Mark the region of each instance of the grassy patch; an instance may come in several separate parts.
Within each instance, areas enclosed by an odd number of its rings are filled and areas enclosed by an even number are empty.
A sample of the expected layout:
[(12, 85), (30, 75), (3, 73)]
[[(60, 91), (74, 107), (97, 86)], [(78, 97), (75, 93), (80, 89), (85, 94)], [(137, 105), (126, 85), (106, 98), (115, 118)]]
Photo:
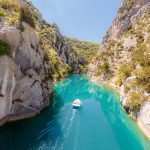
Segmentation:
[(137, 62), (135, 63), (142, 65), (140, 66), (146, 67), (150, 66), (150, 59), (149, 50), (146, 45), (140, 45), (139, 44), (138, 49), (135, 50), (132, 55), (132, 59), (134, 63)]
[(0, 0), (0, 7), (4, 9), (12, 10), (18, 12), (20, 7), (19, 6), (18, 0)]
[(10, 53), (10, 46), (7, 44), (1, 41), (0, 42), (0, 55), (9, 55)]
[(131, 75), (132, 67), (129, 65), (121, 65), (118, 71), (117, 76), (117, 83), (120, 87), (124, 81)]
[(28, 4), (24, 4), (26, 5), (21, 6), (20, 11), (20, 21), (25, 21), (26, 22), (34, 28), (35, 28), (36, 24), (34, 15), (32, 14), (34, 13), (30, 8)]
[(65, 75), (69, 72), (71, 68), (70, 69), (69, 65), (66, 64), (62, 62), (62, 61), (59, 57), (54, 49), (52, 47), (48, 53), (47, 51), (48, 57), (48, 61), (50, 66), (51, 74), (52, 77), (54, 81), (58, 80), (65, 77)]
[(150, 92), (150, 66), (146, 67), (145, 67), (140, 70), (136, 72), (137, 78), (137, 85), (141, 87), (141, 89), (147, 92)]
[(24, 27), (20, 21), (18, 21), (16, 25), (16, 28), (21, 30), (23, 32), (24, 31)]
[(103, 73), (108, 73), (109, 69), (109, 65), (108, 61), (104, 61), (103, 65), (101, 67)]
[(0, 8), (0, 17), (4, 17), (5, 15), (4, 11), (2, 11), (4, 10)]
[(9, 21), (8, 22), (10, 26), (14, 26), (17, 20), (17, 18), (9, 18)]
[(99, 49), (100, 45), (95, 43), (83, 41), (76, 40), (78, 39), (67, 38), (68, 43), (72, 46), (75, 51), (81, 54), (81, 55), (84, 59), (87, 65), (88, 64), (92, 61), (92, 59), (96, 54)]
[(129, 106), (131, 110), (132, 111), (136, 113), (139, 112), (139, 111), (145, 100), (144, 98), (140, 93), (136, 92), (131, 92), (129, 95), (129, 97), (127, 103)]

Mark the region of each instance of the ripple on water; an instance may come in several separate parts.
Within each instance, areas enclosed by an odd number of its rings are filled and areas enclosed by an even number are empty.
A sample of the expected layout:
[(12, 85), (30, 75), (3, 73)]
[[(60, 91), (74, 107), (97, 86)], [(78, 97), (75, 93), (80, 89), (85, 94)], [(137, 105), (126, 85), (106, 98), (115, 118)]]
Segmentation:
[[(52, 105), (48, 108), (38, 116), (34, 118), (28, 120), (12, 123), (1, 128), (0, 129), (0, 150), (93, 150), (150, 150), (150, 143), (147, 139), (139, 129), (136, 124), (122, 109), (119, 102), (119, 96), (117, 92), (112, 89), (107, 87), (102, 84), (98, 85), (91, 83), (86, 76), (82, 75), (73, 75), (62, 81), (55, 83), (54, 89), (54, 93), (52, 99)], [(82, 107), (78, 110), (73, 110), (71, 105), (73, 100), (78, 98), (82, 100)]]

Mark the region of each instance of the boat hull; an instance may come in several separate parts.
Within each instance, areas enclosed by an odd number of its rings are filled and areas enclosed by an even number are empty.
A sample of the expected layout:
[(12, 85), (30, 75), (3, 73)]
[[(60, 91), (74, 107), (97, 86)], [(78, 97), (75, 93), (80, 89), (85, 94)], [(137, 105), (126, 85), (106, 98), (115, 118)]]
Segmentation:
[(73, 105), (73, 109), (79, 109), (80, 107), (81, 106), (77, 106)]

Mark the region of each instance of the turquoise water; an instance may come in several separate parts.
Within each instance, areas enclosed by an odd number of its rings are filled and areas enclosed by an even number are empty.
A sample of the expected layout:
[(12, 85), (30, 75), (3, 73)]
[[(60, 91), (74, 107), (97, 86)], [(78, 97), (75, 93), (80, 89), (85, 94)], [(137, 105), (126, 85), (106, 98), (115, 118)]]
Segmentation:
[[(18, 122), (12, 123), (0, 128), (0, 150), (150, 150), (150, 143), (140, 130), (138, 128), (136, 124), (122, 109), (119, 102), (119, 94), (113, 90), (103, 85), (99, 85), (93, 84), (83, 75), (74, 75), (62, 81), (56, 83), (54, 88), (53, 99), (51, 106), (44, 111), (38, 116), (32, 119), (27, 120)], [(80, 110), (73, 110), (71, 105), (73, 100), (78, 98), (82, 100), (82, 106)]]

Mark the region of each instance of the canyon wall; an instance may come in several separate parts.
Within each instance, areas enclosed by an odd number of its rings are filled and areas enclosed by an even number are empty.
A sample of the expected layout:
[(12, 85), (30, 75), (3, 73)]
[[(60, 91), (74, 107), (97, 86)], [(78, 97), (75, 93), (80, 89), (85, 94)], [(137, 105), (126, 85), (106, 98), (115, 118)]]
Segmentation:
[(35, 115), (40, 113), (43, 109), (49, 105), (50, 101), (50, 96), (52, 92), (53, 88), (53, 82), (57, 80), (61, 79), (65, 77), (71, 73), (79, 73), (81, 69), (80, 69), (84, 64), (84, 60), (79, 53), (75, 51), (72, 47), (67, 41), (65, 37), (60, 33), (59, 29), (56, 24), (48, 24), (42, 17), (38, 10), (33, 6), (31, 2), (24, 0), (5, 0), (1, 0), (0, 3), (0, 125), (1, 125), (7, 122), (23, 119), (35, 116)]
[(121, 93), (120, 99), (123, 106), (127, 112), (131, 114), (134, 119), (140, 120), (140, 124), (142, 124), (146, 130), (145, 131), (150, 132), (150, 108), (149, 104), (150, 98), (150, 0), (123, 0), (115, 17), (111, 26), (106, 33), (103, 39), (100, 49), (97, 54), (93, 59), (89, 67), (89, 75), (92, 81), (97, 82), (104, 82), (119, 89)]

